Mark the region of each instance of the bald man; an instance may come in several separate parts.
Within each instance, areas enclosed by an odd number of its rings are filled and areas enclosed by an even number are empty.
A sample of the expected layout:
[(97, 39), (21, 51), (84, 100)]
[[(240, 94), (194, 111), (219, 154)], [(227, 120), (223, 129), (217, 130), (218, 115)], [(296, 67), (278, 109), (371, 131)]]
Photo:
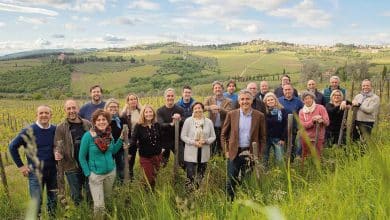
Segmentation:
[[(22, 175), (28, 178), (30, 198), (37, 202), (38, 206), (36, 216), (40, 216), (41, 211), (42, 195), (43, 189), (46, 185), (47, 201), (47, 209), (50, 215), (54, 218), (56, 205), (56, 197), (57, 181), (56, 164), (54, 158), (53, 149), (54, 137), (56, 126), (51, 125), (50, 121), (52, 116), (52, 111), (50, 107), (46, 105), (42, 105), (37, 108), (36, 115), (36, 122), (21, 131), (12, 141), (9, 146), (9, 150), (14, 161)], [(27, 158), (28, 165), (26, 165), (22, 162), (18, 149), (22, 146), (24, 146)], [(33, 150), (26, 149), (30, 146), (36, 148), (36, 155)], [(25, 135), (29, 141), (23, 140)], [(31, 130), (33, 137), (28, 134)], [(38, 172), (42, 175), (37, 175)]]
[(89, 190), (87, 180), (80, 168), (81, 167), (78, 159), (78, 155), (81, 139), (84, 133), (90, 129), (92, 125), (88, 120), (82, 118), (78, 115), (79, 111), (79, 106), (75, 100), (70, 99), (65, 101), (64, 109), (66, 116), (64, 120), (57, 127), (55, 133), (55, 140), (54, 144), (55, 148), (54, 152), (56, 161), (58, 162), (58, 181), (59, 195), (64, 198), (65, 193), (64, 180), (64, 176), (65, 174), (70, 190), (71, 198), (76, 205), (79, 205), (82, 200), (82, 188), (84, 187), (88, 195)]
[(318, 91), (316, 86), (316, 82), (313, 80), (309, 80), (307, 83), (307, 91), (313, 92), (315, 95), (315, 102), (316, 104), (320, 104), (324, 106), (326, 105), (326, 102), (324, 97), (323, 94)]

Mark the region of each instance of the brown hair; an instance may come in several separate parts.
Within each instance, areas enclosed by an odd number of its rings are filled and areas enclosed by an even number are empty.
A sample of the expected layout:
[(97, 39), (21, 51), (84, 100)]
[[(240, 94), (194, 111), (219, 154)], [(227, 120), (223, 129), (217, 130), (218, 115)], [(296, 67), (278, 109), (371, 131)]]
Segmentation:
[(90, 87), (90, 91), (91, 93), (93, 89), (98, 88), (99, 88), (101, 93), (103, 93), (102, 87), (99, 85), (92, 85), (94, 86)]
[(147, 108), (151, 109), (153, 113), (153, 117), (152, 122), (153, 123), (157, 122), (156, 112), (155, 111), (151, 105), (146, 104), (142, 109), (140, 113), (140, 115), (139, 119), (138, 124), (144, 125), (146, 124), (145, 115), (145, 111)]
[(92, 115), (92, 124), (95, 125), (95, 123), (100, 115), (101, 116), (102, 116), (106, 118), (109, 124), (111, 121), (111, 117), (110, 113), (107, 112), (101, 109), (97, 109)]

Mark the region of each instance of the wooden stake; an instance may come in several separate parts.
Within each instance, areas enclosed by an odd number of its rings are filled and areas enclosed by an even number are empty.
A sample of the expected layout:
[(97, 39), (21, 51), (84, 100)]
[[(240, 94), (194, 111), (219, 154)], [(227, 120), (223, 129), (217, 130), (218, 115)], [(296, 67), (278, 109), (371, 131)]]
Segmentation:
[(8, 187), (6, 176), (6, 175), (3, 163), (2, 157), (2, 153), (0, 153), (0, 173), (2, 181), (3, 187), (4, 185), (4, 190), (8, 199), (9, 197), (10, 199)]
[(130, 178), (129, 173), (129, 143), (128, 132), (129, 130), (128, 125), (124, 124), (123, 127), (124, 125), (122, 132), (124, 140), (123, 146), (124, 152), (124, 183), (128, 183)]

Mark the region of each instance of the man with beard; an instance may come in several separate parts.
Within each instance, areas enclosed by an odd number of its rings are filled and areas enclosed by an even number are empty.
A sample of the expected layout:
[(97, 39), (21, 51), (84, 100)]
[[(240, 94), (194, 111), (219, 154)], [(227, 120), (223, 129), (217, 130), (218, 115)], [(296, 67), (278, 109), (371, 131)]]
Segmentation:
[(175, 136), (175, 128), (174, 126), (176, 121), (179, 121), (181, 127), (183, 123), (183, 117), (184, 111), (182, 108), (175, 104), (175, 90), (171, 88), (167, 88), (164, 93), (165, 101), (165, 105), (161, 107), (157, 110), (157, 120), (160, 125), (161, 129), (161, 139), (163, 151), (162, 166), (164, 167), (167, 165), (171, 151), (174, 152)]
[(70, 189), (71, 198), (76, 205), (79, 205), (82, 200), (82, 189), (84, 186), (87, 197), (89, 195), (89, 188), (87, 179), (82, 172), (78, 157), (81, 139), (84, 133), (91, 128), (91, 123), (85, 119), (83, 119), (78, 115), (79, 111), (79, 107), (75, 100), (70, 99), (65, 101), (64, 108), (66, 115), (64, 121), (57, 126), (54, 139), (54, 144), (55, 148), (54, 151), (55, 159), (58, 164), (58, 177), (57, 177), (59, 192), (59, 196), (63, 198), (65, 197), (64, 175), (65, 175)]
[(212, 87), (214, 95), (207, 98), (204, 103), (205, 111), (208, 111), (209, 115), (209, 119), (213, 122), (214, 126), (214, 130), (216, 135), (216, 141), (212, 144), (211, 148), (211, 152), (212, 156), (219, 155), (222, 153), (221, 138), (220, 140), (221, 134), (221, 129), (224, 123), (225, 118), (227, 113), (232, 109), (232, 103), (230, 99), (223, 96), (223, 84), (217, 80), (212, 83)]
[(81, 118), (85, 119), (90, 121), (93, 113), (95, 111), (98, 109), (104, 109), (104, 107), (106, 103), (103, 101), (102, 100), (102, 89), (100, 85), (95, 85), (91, 87), (90, 90), (91, 101), (83, 105), (80, 109), (79, 114)]

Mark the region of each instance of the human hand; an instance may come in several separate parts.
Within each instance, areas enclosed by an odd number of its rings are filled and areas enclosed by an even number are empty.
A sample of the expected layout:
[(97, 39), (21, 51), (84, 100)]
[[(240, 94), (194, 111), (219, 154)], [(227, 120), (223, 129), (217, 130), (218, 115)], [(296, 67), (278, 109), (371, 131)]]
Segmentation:
[(55, 151), (54, 156), (55, 156), (55, 160), (58, 161), (59, 161), (63, 159), (63, 155), (57, 151)]
[(22, 174), (23, 176), (27, 177), (30, 171), (30, 170), (27, 165), (23, 165), (25, 166), (20, 167), (19, 170)]

